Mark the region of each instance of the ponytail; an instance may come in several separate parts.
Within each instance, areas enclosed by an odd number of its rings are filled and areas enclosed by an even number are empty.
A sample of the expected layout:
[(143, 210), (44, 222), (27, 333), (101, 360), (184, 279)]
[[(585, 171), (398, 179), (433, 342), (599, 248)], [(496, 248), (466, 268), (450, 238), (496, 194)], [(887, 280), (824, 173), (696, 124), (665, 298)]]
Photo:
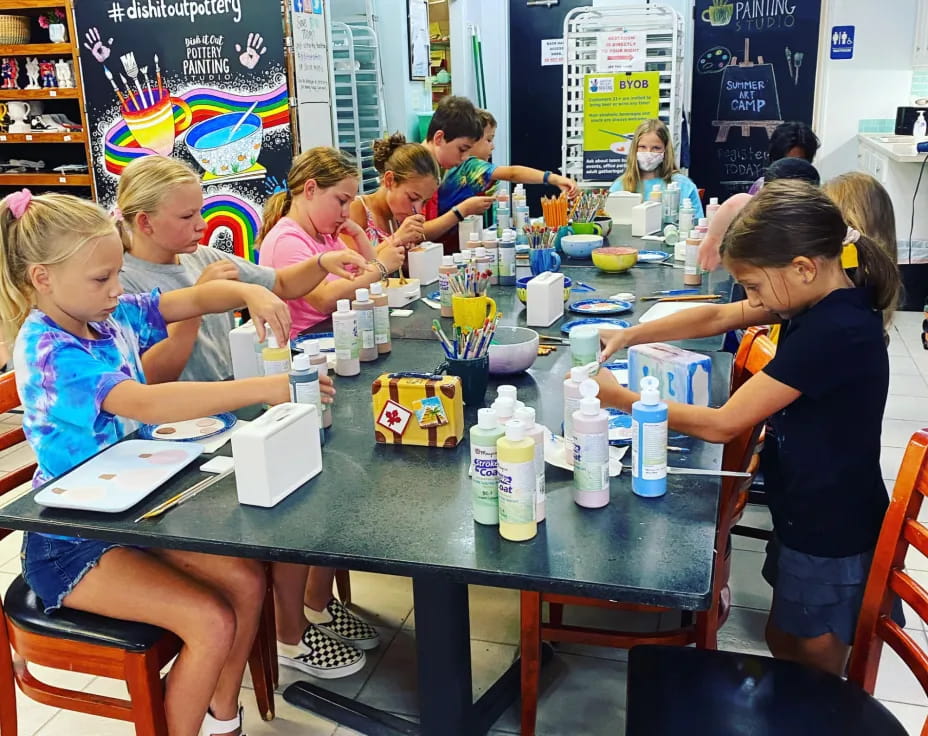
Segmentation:
[(258, 236), (258, 243), (260, 244), (269, 232), (277, 223), (281, 219), (288, 214), (292, 201), (292, 196), (289, 190), (274, 193), (267, 201), (264, 208), (262, 226)]
[(861, 234), (856, 243), (858, 255), (858, 265), (854, 278), (855, 285), (869, 288), (873, 295), (873, 307), (883, 312), (884, 326), (889, 327), (897, 305), (900, 286), (900, 275), (897, 267), (885, 249), (879, 246), (873, 239)]

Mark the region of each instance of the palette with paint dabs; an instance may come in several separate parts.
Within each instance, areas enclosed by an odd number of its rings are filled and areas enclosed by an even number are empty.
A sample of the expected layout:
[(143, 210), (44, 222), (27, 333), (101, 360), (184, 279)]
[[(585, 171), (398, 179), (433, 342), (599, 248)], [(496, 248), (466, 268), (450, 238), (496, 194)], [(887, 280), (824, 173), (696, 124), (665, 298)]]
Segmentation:
[(162, 440), (186, 442), (206, 439), (222, 433), (234, 426), (238, 419), (232, 414), (227, 412), (212, 416), (189, 420), (155, 425), (147, 424), (141, 426), (139, 430), (139, 436), (148, 440)]
[(203, 451), (203, 446), (192, 442), (168, 442), (148, 440), (126, 440), (110, 447), (63, 476), (51, 482), (34, 496), (35, 503), (48, 507), (115, 513), (125, 511), (143, 499), (196, 459)]

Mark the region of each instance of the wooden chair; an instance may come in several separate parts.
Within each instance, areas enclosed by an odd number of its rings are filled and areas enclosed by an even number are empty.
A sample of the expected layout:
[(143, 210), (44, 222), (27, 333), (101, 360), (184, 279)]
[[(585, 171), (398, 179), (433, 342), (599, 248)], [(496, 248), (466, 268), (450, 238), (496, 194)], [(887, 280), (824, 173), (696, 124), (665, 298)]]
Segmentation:
[[(922, 555), (928, 555), (928, 528), (917, 519), (928, 490), (928, 430), (919, 430), (910, 439), (880, 533), (865, 590), (848, 669), (848, 680), (801, 665), (761, 656), (670, 647), (637, 647), (630, 652), (627, 686), (628, 702), (626, 736), (668, 736), (683, 733), (710, 733), (714, 736), (733, 736), (744, 733), (813, 733), (819, 736), (905, 736), (905, 728), (872, 696), (884, 642), (894, 649), (928, 694), (928, 652), (889, 616), (896, 596), (907, 602), (923, 622), (928, 618), (928, 592), (905, 571), (905, 559), (911, 547)], [(922, 726), (921, 736), (928, 736), (928, 718)]]
[[(712, 600), (709, 610), (697, 613), (681, 612), (681, 624), (678, 628), (651, 632), (628, 632), (567, 625), (563, 624), (563, 608), (564, 604), (628, 611), (659, 613), (676, 610), (655, 606), (637, 605), (605, 600), (532, 591), (521, 591), (521, 733), (526, 736), (534, 735), (541, 664), (541, 640), (560, 641), (623, 648), (630, 648), (643, 643), (672, 645), (684, 645), (695, 643), (697, 647), (715, 649), (717, 645), (717, 631), (727, 618), (730, 606), (728, 587), (731, 554), (730, 533), (732, 525), (744, 509), (751, 479), (724, 478), (722, 484), (715, 547)], [(762, 424), (748, 429), (725, 445), (722, 467), (728, 470), (756, 473)], [(763, 335), (762, 329), (752, 328), (745, 337), (735, 362), (740, 384), (765, 365), (773, 355), (773, 346)], [(542, 603), (548, 603), (549, 618), (546, 623), (542, 617)]]
[[(64, 608), (52, 614), (45, 614), (41, 604), (20, 575), (10, 585), (0, 609), (0, 736), (18, 736), (14, 681), (30, 699), (54, 707), (133, 722), (138, 736), (167, 736), (160, 671), (180, 651), (181, 641), (171, 633), (154, 626), (119, 620)], [(274, 718), (275, 669), (277, 665), (273, 596), (266, 596), (262, 621), (249, 662), (259, 711), (266, 721)], [(29, 669), (28, 663), (126, 681), (131, 699), (126, 700), (56, 687), (38, 680)], [(0, 477), (0, 498), (32, 478), (36, 465), (32, 463)], [(0, 413), (8, 412), (20, 404), (12, 372), (0, 376)], [(17, 427), (0, 435), (0, 450), (25, 441), (22, 427)], [(10, 534), (9, 530), (0, 530), (0, 539)]]

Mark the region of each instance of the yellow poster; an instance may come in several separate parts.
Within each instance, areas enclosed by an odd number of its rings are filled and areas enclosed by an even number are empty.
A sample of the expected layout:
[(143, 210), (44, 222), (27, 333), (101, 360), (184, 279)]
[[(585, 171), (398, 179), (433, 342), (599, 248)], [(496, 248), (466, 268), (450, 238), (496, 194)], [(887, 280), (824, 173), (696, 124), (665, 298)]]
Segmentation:
[(611, 74), (588, 74), (584, 80), (584, 92), (583, 179), (590, 181), (612, 181), (625, 171), (630, 144), (635, 130), (643, 120), (659, 117), (659, 72), (635, 72)]

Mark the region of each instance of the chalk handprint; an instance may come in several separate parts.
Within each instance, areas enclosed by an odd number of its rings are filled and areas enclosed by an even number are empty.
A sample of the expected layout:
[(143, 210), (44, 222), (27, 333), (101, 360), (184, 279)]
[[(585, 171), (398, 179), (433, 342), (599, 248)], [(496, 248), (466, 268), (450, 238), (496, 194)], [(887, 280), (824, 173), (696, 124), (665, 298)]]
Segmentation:
[(267, 51), (262, 35), (255, 33), (249, 33), (247, 43), (244, 49), (238, 44), (235, 45), (236, 52), (240, 53), (239, 60), (242, 65), (248, 69), (254, 69), (258, 63), (261, 56)]
[(97, 28), (92, 26), (85, 34), (85, 40), (84, 47), (87, 48), (98, 62), (103, 63), (108, 59), (111, 53), (111, 47), (114, 40), (111, 36), (106, 43), (104, 43)]

